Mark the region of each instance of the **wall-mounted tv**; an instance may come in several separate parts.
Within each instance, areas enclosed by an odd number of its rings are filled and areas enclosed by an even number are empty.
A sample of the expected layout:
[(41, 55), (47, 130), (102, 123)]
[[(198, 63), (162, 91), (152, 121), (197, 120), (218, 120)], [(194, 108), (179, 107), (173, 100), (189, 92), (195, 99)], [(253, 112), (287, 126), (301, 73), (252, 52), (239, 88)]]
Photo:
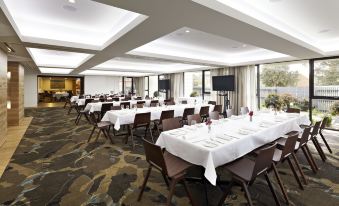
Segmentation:
[(159, 90), (169, 90), (170, 88), (170, 80), (168, 79), (164, 80), (159, 80), (158, 83)]
[(234, 75), (227, 75), (223, 76), (212, 76), (212, 83), (213, 91), (234, 91), (235, 89), (235, 79)]

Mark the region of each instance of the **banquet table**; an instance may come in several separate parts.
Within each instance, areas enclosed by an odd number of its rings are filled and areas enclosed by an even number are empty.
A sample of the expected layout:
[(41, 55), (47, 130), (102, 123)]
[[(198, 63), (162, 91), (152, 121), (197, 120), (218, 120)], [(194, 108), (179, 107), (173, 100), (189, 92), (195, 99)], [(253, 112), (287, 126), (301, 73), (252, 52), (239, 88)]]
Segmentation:
[(200, 111), (201, 106), (209, 106), (209, 112), (213, 111), (214, 107), (214, 105), (203, 105), (199, 104), (195, 105), (184, 104), (182, 105), (173, 105), (157, 107), (149, 107), (134, 109), (113, 110), (106, 112), (101, 121), (107, 121), (111, 122), (114, 126), (114, 129), (119, 130), (121, 126), (122, 125), (133, 124), (136, 112), (137, 113), (142, 113), (151, 112), (151, 121), (155, 120), (160, 119), (161, 113), (162, 111), (169, 110), (174, 110), (174, 117), (177, 117), (182, 116), (185, 108), (195, 108), (195, 112), (197, 115)]
[(66, 97), (70, 95), (66, 92), (58, 92), (54, 94), (53, 93), (53, 97), (54, 97), (58, 100), (62, 99), (60, 98), (62, 97)]
[(79, 96), (72, 96), (70, 100), (72, 102), (77, 102), (77, 101), (79, 98)]
[(253, 116), (253, 121), (250, 121), (248, 116), (233, 116), (230, 118), (213, 121), (209, 130), (205, 124), (201, 124), (190, 126), (185, 126), (179, 129), (162, 132), (157, 141), (156, 144), (166, 149), (170, 153), (187, 161), (193, 164), (203, 166), (205, 170), (204, 176), (211, 184), (216, 185), (217, 174), (216, 173), (216, 168), (232, 161), (249, 153), (255, 149), (263, 145), (273, 141), (291, 131), (301, 131), (300, 124), (307, 125), (311, 123), (306, 115), (280, 113), (276, 115), (269, 113), (261, 113)]

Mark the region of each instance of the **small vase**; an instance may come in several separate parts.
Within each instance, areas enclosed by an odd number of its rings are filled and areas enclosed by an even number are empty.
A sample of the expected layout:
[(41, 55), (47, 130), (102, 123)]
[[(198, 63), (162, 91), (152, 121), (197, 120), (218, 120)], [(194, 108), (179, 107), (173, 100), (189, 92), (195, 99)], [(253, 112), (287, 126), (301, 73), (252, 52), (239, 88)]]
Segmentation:
[(252, 122), (252, 116), (250, 116), (250, 122)]

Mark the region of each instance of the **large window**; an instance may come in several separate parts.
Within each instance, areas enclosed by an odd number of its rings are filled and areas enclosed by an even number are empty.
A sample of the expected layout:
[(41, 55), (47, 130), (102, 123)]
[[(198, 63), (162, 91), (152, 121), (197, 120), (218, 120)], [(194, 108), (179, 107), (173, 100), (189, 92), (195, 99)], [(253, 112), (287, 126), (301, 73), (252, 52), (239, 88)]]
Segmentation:
[(202, 96), (202, 71), (199, 71), (195, 72), (185, 72), (184, 75), (184, 95), (187, 96), (195, 97)]
[(149, 95), (150, 97), (154, 97), (154, 95), (156, 91), (158, 95), (158, 76), (149, 76)]
[(290, 62), (282, 63), (266, 64), (260, 65), (260, 72), (259, 70), (260, 78), (260, 88), (259, 92), (260, 96), (260, 107), (269, 107), (274, 100), (277, 106), (282, 109), (285, 109), (289, 107), (298, 108), (304, 111), (308, 111), (309, 103), (309, 65), (308, 61), (299, 61), (297, 62)]

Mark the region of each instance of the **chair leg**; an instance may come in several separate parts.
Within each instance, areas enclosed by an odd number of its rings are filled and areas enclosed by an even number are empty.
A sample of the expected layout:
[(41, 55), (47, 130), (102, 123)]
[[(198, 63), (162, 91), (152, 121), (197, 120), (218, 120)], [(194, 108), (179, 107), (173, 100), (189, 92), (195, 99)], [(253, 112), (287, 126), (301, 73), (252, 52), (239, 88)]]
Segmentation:
[(162, 173), (163, 178), (168, 188), (169, 188), (169, 183), (168, 179), (164, 173)]
[(306, 143), (305, 148), (309, 156), (311, 161), (312, 161), (314, 166), (316, 170), (320, 170), (319, 169), (314, 159), (312, 154), (309, 149), (307, 144)]
[(186, 181), (184, 179), (183, 182), (184, 188), (190, 201), (191, 205), (195, 205), (191, 194), (188, 188), (188, 185)]
[(152, 142), (153, 143), (155, 143), (154, 140), (151, 127), (149, 127), (150, 134)]
[(289, 205), (289, 200), (287, 194), (287, 193), (284, 186), (279, 174), (275, 165), (275, 163), (272, 163), (272, 167), (276, 178), (278, 182), (280, 188), (283, 194), (285, 200), (288, 205)]
[(225, 190), (224, 192), (223, 190), (223, 194), (222, 197), (219, 202), (218, 205), (218, 206), (222, 206), (224, 203), (228, 195), (231, 191), (232, 187), (234, 183), (232, 180), (231, 182)]
[(141, 189), (141, 190), (138, 197), (137, 201), (140, 201), (146, 185), (152, 169), (152, 166), (149, 166), (147, 173), (142, 186)]
[(81, 113), (78, 113), (78, 114), (75, 120), (75, 124), (78, 125), (78, 119), (79, 121), (81, 117)]
[(71, 105), (68, 110), (68, 115), (71, 113), (72, 107)]
[(299, 172), (305, 184), (307, 185), (308, 183), (303, 171), (302, 172), (302, 167), (301, 169), (300, 164), (295, 154), (293, 153), (292, 152), (292, 157), (295, 162), (296, 165), (298, 170), (299, 170)]
[(289, 157), (285, 158), (287, 159), (289, 165), (296, 180), (300, 188), (300, 189), (304, 190), (304, 188), (298, 175), (296, 172), (295, 168), (292, 163)]
[(250, 206), (254, 206), (253, 205), (250, 194), (248, 190), (248, 188), (245, 182), (241, 181), (242, 186), (245, 193), (245, 195), (248, 201), (248, 203)]
[(326, 156), (325, 156), (323, 151), (320, 145), (319, 146), (319, 142), (314, 138), (316, 137), (312, 138), (312, 141), (322, 160), (324, 163), (326, 160)]
[(316, 174), (317, 171), (314, 165), (313, 164), (313, 163), (310, 158), (303, 145), (301, 148), (303, 153), (307, 160), (314, 174)]
[(165, 205), (170, 206), (171, 204), (171, 200), (175, 190), (175, 186), (178, 180), (174, 178), (173, 178), (170, 185), (170, 190), (167, 200), (167, 204)]
[(125, 144), (127, 144), (128, 143), (128, 139), (131, 134), (132, 127), (131, 129), (130, 125), (127, 126), (128, 133), (125, 139)]
[(326, 140), (323, 135), (321, 131), (320, 134), (320, 135), (328, 150), (332, 155), (332, 151)]
[(133, 135), (134, 137), (133, 130), (134, 129), (129, 130), (131, 131), (131, 135), (132, 147), (133, 151), (135, 147), (134, 141), (134, 139)]
[(109, 127), (108, 129), (104, 129), (103, 132), (104, 132), (106, 137), (110, 140), (111, 144), (114, 144), (114, 142), (112, 138), (109, 133)]
[(91, 139), (94, 132), (96, 128), (94, 125), (93, 128), (87, 142), (90, 142), (90, 138)]
[(271, 182), (268, 176), (267, 170), (264, 175), (270, 189), (275, 200), (276, 204), (280, 206), (281, 205), (275, 192)]

